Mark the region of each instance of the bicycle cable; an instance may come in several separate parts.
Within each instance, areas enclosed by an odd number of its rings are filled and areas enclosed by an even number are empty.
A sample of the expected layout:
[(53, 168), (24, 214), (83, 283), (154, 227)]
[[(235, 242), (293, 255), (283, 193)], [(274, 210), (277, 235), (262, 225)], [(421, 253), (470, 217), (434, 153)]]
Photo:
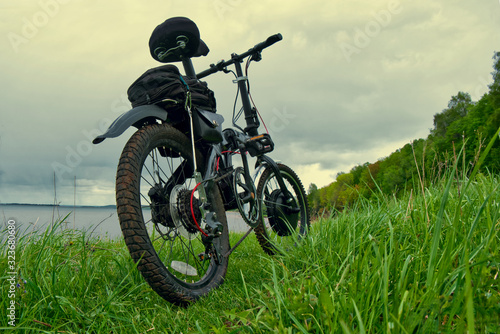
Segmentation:
[[(233, 107), (232, 120), (232, 125), (242, 132), (244, 132), (244, 130), (239, 126), (236, 123), (241, 116), (243, 110), (243, 106), (236, 114), (236, 107), (238, 100), (239, 92), (239, 88), (237, 85), (237, 90)], [(231, 70), (227, 71), (230, 72), (235, 76), (236, 80), (237, 78), (237, 76), (235, 72)]]
[(258, 109), (255, 104), (251, 95), (249, 79), (248, 74), (248, 69), (252, 60), (252, 57), (248, 57), (247, 60), (245, 68), (245, 75), (247, 78), (247, 88), (248, 94), (252, 103), (253, 107), (254, 107), (259, 118), (265, 129), (267, 134), (269, 134), (269, 132), (265, 123)]

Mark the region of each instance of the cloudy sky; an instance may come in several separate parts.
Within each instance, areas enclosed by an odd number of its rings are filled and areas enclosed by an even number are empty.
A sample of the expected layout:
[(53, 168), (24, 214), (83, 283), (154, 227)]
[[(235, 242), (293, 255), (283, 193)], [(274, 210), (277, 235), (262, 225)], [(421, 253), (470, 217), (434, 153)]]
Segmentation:
[[(500, 51), (500, 2), (496, 0), (393, 1), (389, 0), (290, 0), (286, 1), (200, 0), (99, 1), (93, 0), (64, 0), (14, 1), (0, 0), (0, 203), (52, 203), (54, 199), (54, 172), (56, 176), (58, 203), (73, 205), (76, 178), (76, 203), (82, 205), (114, 205), (114, 182), (116, 166), (121, 150), (132, 131), (96, 146), (90, 144), (90, 139), (103, 131), (107, 123), (129, 108), (125, 93), (130, 84), (147, 69), (160, 65), (150, 57), (147, 45), (152, 29), (169, 17), (185, 15), (197, 23), (203, 39), (211, 50), (208, 56), (194, 59), (195, 68), (200, 71), (221, 59), (228, 59), (231, 52), (242, 52), (272, 34), (280, 32), (284, 40), (263, 52), (263, 60), (249, 67), (253, 97), (277, 145), (271, 156), (286, 163), (299, 173), (306, 188), (313, 182), (320, 187), (333, 181), (338, 172), (346, 171), (358, 164), (377, 161), (414, 139), (427, 137), (432, 124), (433, 115), (445, 108), (452, 95), (465, 90), (476, 100), (486, 92), (491, 79), (493, 51)], [(220, 74), (206, 79), (217, 96), (218, 110), (229, 124), (235, 90), (231, 76)]]

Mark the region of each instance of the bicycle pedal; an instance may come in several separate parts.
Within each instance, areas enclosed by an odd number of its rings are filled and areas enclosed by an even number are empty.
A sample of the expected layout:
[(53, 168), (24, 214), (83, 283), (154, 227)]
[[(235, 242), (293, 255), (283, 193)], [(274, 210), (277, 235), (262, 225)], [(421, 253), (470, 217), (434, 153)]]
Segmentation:
[(252, 157), (264, 154), (273, 151), (274, 147), (274, 143), (271, 138), (270, 134), (262, 134), (257, 136), (249, 138), (245, 143), (245, 147), (246, 149)]
[(243, 192), (238, 194), (239, 197), (243, 203), (247, 203), (255, 199), (255, 193), (251, 192)]
[(201, 253), (197, 255), (199, 256), (198, 257), (200, 261), (203, 261), (207, 259), (210, 259), (210, 255), (205, 253)]

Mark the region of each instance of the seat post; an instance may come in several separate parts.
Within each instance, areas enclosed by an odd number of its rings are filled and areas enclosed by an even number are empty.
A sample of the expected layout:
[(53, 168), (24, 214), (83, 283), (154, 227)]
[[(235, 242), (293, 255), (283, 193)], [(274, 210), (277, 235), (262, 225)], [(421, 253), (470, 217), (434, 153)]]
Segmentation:
[(196, 78), (196, 73), (194, 69), (193, 64), (191, 60), (191, 58), (188, 58), (182, 57), (182, 62), (186, 76), (193, 78)]

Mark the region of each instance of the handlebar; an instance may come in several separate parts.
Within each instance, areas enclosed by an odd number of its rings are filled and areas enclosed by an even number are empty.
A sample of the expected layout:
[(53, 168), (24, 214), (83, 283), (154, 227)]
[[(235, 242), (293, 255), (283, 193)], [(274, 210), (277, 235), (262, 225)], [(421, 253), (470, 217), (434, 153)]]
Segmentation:
[(207, 76), (212, 74), (224, 70), (228, 66), (232, 65), (236, 62), (240, 62), (245, 58), (252, 55), (260, 53), (264, 49), (270, 46), (283, 39), (282, 35), (279, 33), (273, 35), (269, 37), (263, 42), (257, 44), (252, 48), (245, 52), (239, 55), (234, 53), (231, 56), (231, 60), (226, 61), (222, 60), (216, 64), (211, 64), (209, 69), (203, 71), (195, 75), (199, 79)]
[(278, 33), (267, 38), (267, 40), (256, 45), (255, 45), (253, 49), (260, 51), (274, 44), (279, 41), (283, 38), (281, 34), (279, 33)]

